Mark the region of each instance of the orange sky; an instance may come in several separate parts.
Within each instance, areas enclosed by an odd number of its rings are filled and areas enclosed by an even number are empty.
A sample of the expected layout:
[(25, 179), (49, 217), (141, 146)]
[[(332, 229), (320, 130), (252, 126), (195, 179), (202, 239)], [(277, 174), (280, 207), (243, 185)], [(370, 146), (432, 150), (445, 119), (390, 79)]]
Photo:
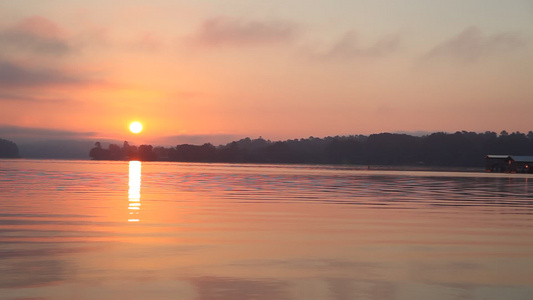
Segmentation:
[[(427, 1), (409, 0), (398, 3), (339, 1), (270, 1), (263, 3), (232, 0), (222, 2), (200, 1), (94, 1), (82, 4), (64, 0), (37, 2), (3, 1), (0, 6), (0, 138), (15, 138), (21, 132), (28, 136), (131, 140), (172, 144), (180, 140), (221, 142), (248, 136), (272, 139), (404, 131), (529, 131), (533, 99), (533, 5), (531, 1)], [(145, 130), (134, 138), (128, 131), (129, 123), (135, 120), (143, 122)]]

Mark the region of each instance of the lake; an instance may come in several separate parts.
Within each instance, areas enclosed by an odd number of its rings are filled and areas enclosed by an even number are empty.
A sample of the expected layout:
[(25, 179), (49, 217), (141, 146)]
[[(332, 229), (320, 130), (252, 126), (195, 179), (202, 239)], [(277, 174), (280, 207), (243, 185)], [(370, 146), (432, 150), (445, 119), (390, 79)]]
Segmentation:
[(207, 164), (180, 163), (26, 160), (0, 160), (0, 299), (198, 299), (202, 300), (279, 299), (376, 299), (533, 299), (533, 175), (519, 174), (364, 170), (346, 167), (298, 165)]

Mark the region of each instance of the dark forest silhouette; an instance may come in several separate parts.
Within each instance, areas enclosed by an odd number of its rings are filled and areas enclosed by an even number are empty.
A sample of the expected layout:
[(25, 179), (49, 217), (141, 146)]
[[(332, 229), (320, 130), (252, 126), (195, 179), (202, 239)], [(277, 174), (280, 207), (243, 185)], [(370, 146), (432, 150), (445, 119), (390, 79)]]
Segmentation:
[(480, 133), (461, 131), (454, 133), (439, 132), (420, 137), (403, 134), (382, 133), (366, 136), (362, 135), (340, 136), (320, 138), (313, 137), (274, 142), (260, 138), (254, 139), (246, 138), (223, 145), (217, 146), (208, 143), (201, 145), (184, 144), (168, 148), (148, 145), (132, 146), (126, 142), (121, 146), (112, 143), (105, 149), (98, 141), (90, 151), (90, 158), (97, 160), (131, 160), (154, 161), (205, 162), (249, 163), (294, 163), (317, 164), (389, 165), (434, 166), (463, 167), (483, 167), (486, 154), (496, 154), (533, 155), (533, 131), (526, 134), (518, 132), (510, 133), (503, 131), (499, 134), (492, 132)]
[(8, 140), (2, 139), (0, 139), (0, 158), (19, 158), (19, 151), (18, 147), (15, 143)]

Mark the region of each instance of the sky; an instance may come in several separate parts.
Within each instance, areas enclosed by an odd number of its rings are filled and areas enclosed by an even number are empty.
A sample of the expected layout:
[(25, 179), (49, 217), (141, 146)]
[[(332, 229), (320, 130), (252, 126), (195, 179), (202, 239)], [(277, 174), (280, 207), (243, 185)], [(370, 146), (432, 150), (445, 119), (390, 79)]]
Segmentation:
[[(522, 131), (533, 130), (530, 119), (533, 107), (533, 0), (447, 0), (359, 1), (355, 0), (189, 1), (154, 0), (146, 1), (20, 1), (0, 0), (0, 138), (70, 138), (100, 140), (128, 140), (133, 142), (163, 144), (211, 142), (217, 144), (245, 137), (279, 140), (297, 138), (388, 132)], [(144, 124), (144, 132), (135, 136), (127, 129), (134, 120)]]

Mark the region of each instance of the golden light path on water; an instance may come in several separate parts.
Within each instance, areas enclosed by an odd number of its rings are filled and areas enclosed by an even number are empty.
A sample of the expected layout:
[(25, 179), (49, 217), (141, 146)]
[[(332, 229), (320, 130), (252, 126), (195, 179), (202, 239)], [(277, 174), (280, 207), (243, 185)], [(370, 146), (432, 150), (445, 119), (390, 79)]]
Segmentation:
[(141, 204), (140, 201), (141, 193), (140, 195), (141, 185), (141, 161), (129, 161), (129, 187), (128, 194), (129, 204), (128, 208), (129, 214), (128, 222), (140, 222), (139, 213)]

